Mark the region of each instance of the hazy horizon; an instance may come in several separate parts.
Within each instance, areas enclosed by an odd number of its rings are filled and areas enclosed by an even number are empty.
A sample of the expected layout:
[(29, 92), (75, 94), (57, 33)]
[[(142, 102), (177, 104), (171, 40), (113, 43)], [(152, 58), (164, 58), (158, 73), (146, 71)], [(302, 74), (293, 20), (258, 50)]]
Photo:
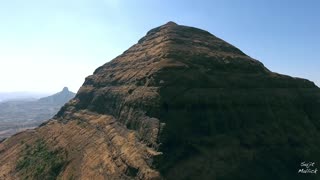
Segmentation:
[[(50, 95), (54, 93), (57, 93), (63, 90), (63, 86), (60, 90), (54, 91), (36, 91), (38, 90), (32, 91), (25, 90), (11, 91), (0, 91), (0, 94), (9, 93), (27, 94), (43, 95)], [(72, 90), (68, 87), (69, 91), (76, 93), (77, 93), (78, 89), (74, 91)]]
[(320, 35), (320, 26), (317, 22), (320, 16), (320, 2), (314, 1), (280, 1), (273, 0), (265, 2), (249, 0), (239, 1), (196, 1), (170, 1), (152, 2), (144, 0), (136, 1), (110, 0), (75, 0), (65, 1), (61, 0), (51, 1), (29, 0), (31, 1), (14, 0), (0, 2), (0, 22), (2, 26), (0, 30), (0, 92), (22, 92), (53, 93), (61, 91), (66, 85), (72, 92), (77, 92), (86, 77), (92, 74), (95, 69), (119, 55), (134, 44), (152, 28), (159, 26), (169, 21), (173, 21), (179, 24), (201, 28), (234, 45), (248, 55), (260, 61), (270, 70), (279, 73), (308, 79), (320, 86), (320, 63), (317, 59), (320, 55)]

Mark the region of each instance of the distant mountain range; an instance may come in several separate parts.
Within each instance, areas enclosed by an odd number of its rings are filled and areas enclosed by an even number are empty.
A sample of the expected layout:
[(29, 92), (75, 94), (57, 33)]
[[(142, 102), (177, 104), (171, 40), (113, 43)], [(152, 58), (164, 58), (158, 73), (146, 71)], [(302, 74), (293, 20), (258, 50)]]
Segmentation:
[(75, 96), (75, 93), (69, 91), (66, 86), (62, 91), (47, 97), (39, 98), (41, 99), (29, 98), (32, 96), (26, 96), (27, 94), (20, 96), (15, 96), (18, 94), (12, 94), (13, 99), (9, 97), (4, 97), (7, 99), (12, 99), (0, 103), (0, 140), (4, 138), (8, 137), (22, 130), (35, 127), (39, 125), (44, 121), (50, 118), (56, 114), (63, 105)]

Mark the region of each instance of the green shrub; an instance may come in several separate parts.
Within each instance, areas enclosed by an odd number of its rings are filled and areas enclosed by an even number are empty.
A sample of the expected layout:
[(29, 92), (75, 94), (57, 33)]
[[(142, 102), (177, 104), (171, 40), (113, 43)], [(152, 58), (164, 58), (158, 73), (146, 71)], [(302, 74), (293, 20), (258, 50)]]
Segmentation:
[(34, 144), (30, 145), (31, 144), (26, 144), (24, 152), (26, 152), (22, 156), (17, 162), (16, 169), (24, 179), (36, 179), (47, 180), (56, 179), (66, 163), (64, 159), (62, 150), (49, 150), (44, 141), (39, 139)]

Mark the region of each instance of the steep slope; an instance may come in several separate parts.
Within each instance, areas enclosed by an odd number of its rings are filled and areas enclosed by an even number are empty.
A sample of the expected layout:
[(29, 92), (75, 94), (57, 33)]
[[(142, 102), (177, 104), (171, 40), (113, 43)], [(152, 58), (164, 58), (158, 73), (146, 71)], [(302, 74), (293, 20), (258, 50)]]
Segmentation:
[(249, 57), (233, 46), (205, 31), (169, 22), (148, 32), (139, 42), (110, 62), (98, 68), (92, 75), (87, 78), (75, 97), (60, 110), (52, 120), (33, 131), (29, 131), (18, 134), (0, 144), (0, 178), (13, 179), (21, 177), (75, 179), (246, 179), (292, 179), (305, 178), (316, 179), (316, 176), (297, 173), (302, 161), (320, 162), (320, 130), (320, 90), (312, 82), (271, 72), (258, 61)]

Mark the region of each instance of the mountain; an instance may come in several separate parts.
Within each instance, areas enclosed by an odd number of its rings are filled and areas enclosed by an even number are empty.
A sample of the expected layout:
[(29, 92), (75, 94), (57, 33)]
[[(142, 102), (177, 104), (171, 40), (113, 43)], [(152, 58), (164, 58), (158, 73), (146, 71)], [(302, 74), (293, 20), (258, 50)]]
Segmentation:
[[(84, 83), (74, 98), (62, 107), (52, 119), (34, 130), (24, 131), (0, 143), (0, 179), (114, 179), (249, 179), (318, 179), (318, 175), (298, 173), (302, 162), (320, 162), (320, 89), (311, 81), (279, 74), (269, 70), (260, 62), (248, 56), (232, 45), (203, 30), (170, 22), (151, 30), (134, 45), (118, 57), (96, 69), (94, 73), (86, 78)], [(320, 165), (316, 164), (312, 168), (316, 168)]]
[(0, 140), (8, 137), (20, 131), (30, 128), (34, 128), (38, 126), (45, 121), (53, 117), (59, 110), (63, 105), (75, 96), (75, 94), (69, 91), (68, 88), (64, 88), (62, 91), (56, 94), (36, 100), (19, 99), (7, 101), (0, 103)]
[(75, 96), (75, 93), (71, 92), (67, 87), (64, 87), (62, 91), (50, 96), (39, 99), (39, 102), (44, 103), (50, 103), (60, 105), (62, 106), (63, 105)]

